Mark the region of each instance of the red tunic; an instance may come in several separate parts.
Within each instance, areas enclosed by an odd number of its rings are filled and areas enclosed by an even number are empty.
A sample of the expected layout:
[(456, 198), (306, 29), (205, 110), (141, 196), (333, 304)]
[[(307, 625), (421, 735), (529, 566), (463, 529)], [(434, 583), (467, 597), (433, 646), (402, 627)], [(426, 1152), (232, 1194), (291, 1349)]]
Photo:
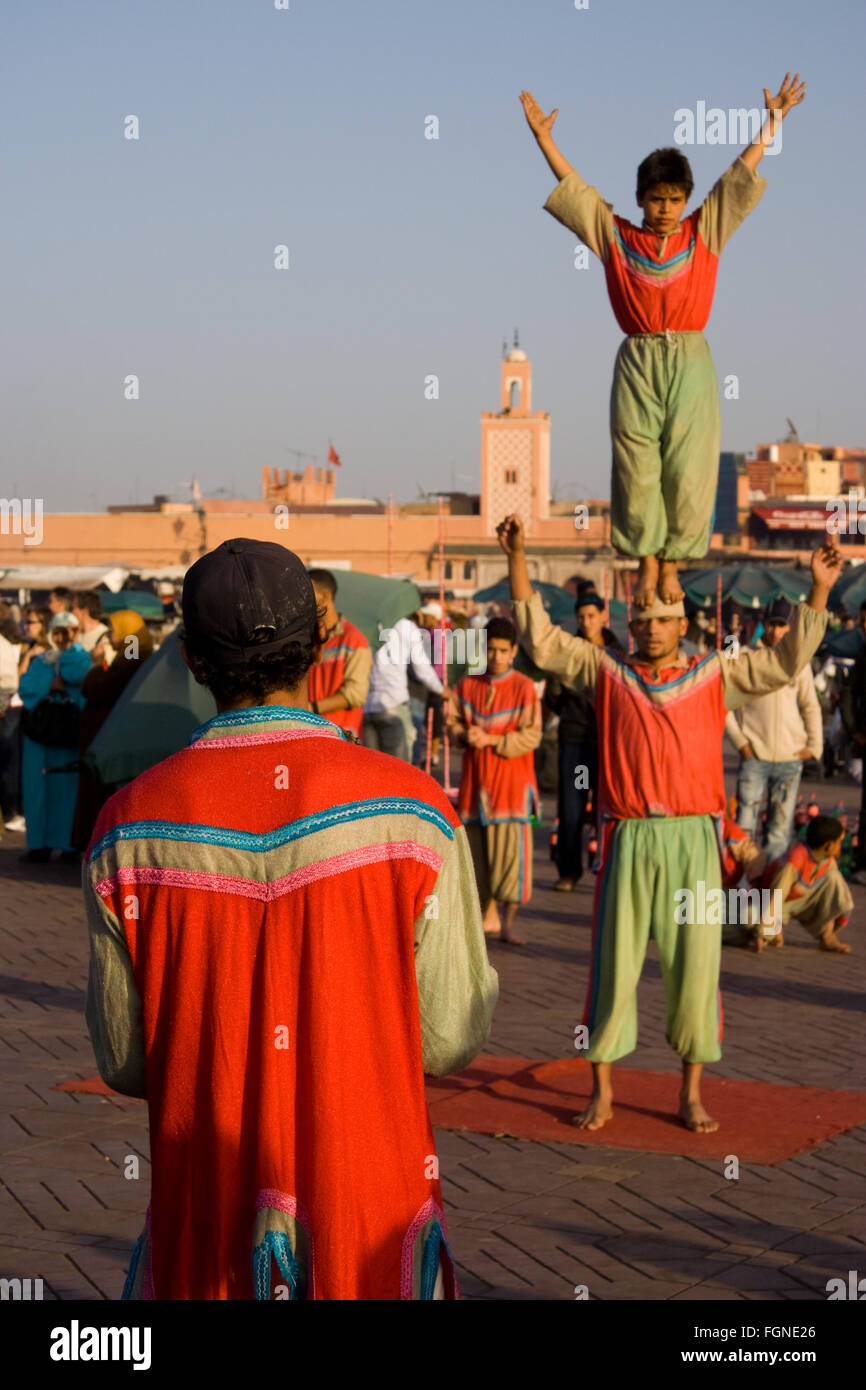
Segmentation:
[(726, 716), (719, 658), (714, 652), (656, 672), (642, 664), (631, 664), (607, 648), (598, 670), (595, 705), (599, 737), (599, 809), (603, 818), (616, 820), (662, 816), (723, 815), (726, 805), (721, 747)]
[[(310, 669), (308, 690), (311, 701), (321, 700), (340, 691), (345, 679), (346, 660), (352, 652), (370, 646), (362, 632), (345, 617), (341, 617), (340, 622), (323, 647), (320, 660)], [(330, 711), (325, 715), (331, 722), (360, 736), (362, 727), (363, 704), (353, 708)]]
[[(491, 747), (475, 748), (468, 746), (464, 752), (458, 806), (462, 821), (490, 824), (505, 821), (527, 822), (538, 814), (539, 800), (532, 751), (513, 757), (504, 757)], [(512, 669), (501, 676), (466, 676), (459, 681), (454, 691), (463, 723), (468, 727), (474, 724), (489, 734), (501, 735), (517, 730), (536, 720), (539, 701), (532, 681)]]
[(459, 822), (430, 778), (396, 759), (351, 745), (322, 717), (276, 707), (217, 715), (190, 745), (116, 793), (101, 813), (88, 854), (89, 881), (126, 939), (142, 1004), (152, 1164), (151, 1271), (146, 1286), (157, 1299), (251, 1299), (254, 1295), (251, 1237), (258, 1207), (295, 1214), (310, 1237), (309, 1297), (320, 1299), (392, 1299), (412, 1297), (413, 1245), (423, 1225), (442, 1210), (436, 1152), (425, 1100), (413, 933)]

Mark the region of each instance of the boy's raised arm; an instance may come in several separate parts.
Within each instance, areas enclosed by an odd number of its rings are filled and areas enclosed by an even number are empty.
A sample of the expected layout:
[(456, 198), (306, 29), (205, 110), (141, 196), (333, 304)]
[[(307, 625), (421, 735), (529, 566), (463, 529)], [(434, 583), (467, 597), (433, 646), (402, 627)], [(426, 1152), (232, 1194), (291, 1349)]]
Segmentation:
[(560, 181), (570, 173), (576, 172), (558, 149), (552, 136), (552, 127), (558, 112), (558, 107), (548, 116), (544, 115), (535, 99), (526, 91), (521, 91), (520, 98), (527, 120), (540, 148), (556, 178)]
[(544, 204), (545, 210), (578, 236), (580, 240), (604, 262), (608, 256), (613, 236), (612, 208), (603, 199), (596, 189), (589, 185), (558, 150), (552, 135), (552, 126), (558, 113), (558, 107), (549, 116), (545, 116), (531, 94), (524, 91), (520, 97), (527, 120), (546, 159), (559, 184)]
[(805, 82), (799, 82), (799, 73), (795, 74), (793, 80), (788, 72), (777, 94), (771, 97), (768, 89), (763, 89), (764, 109), (769, 113), (767, 120), (755, 140), (746, 148), (741, 157), (749, 169), (755, 170), (766, 150), (776, 136), (779, 124), (794, 106), (801, 103), (805, 96)]

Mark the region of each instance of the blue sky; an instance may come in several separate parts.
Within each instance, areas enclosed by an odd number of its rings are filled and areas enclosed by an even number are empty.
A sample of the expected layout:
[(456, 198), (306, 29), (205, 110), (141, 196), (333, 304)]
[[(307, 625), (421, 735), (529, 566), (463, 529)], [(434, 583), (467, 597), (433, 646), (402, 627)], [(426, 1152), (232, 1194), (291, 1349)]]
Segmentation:
[[(2, 354), (3, 494), (42, 496), (46, 511), (88, 510), (168, 491), (197, 475), (204, 490), (259, 496), (261, 466), (299, 466), (291, 447), (325, 460), (329, 436), (343, 457), (338, 493), (411, 499), (418, 488), (478, 487), (480, 411), (498, 408), (500, 346), (516, 325), (533, 365), (533, 406), (552, 413), (552, 475), (562, 496), (609, 494), (608, 394), (620, 334), (607, 302), (601, 266), (573, 269), (574, 238), (541, 208), (555, 183), (525, 122), (517, 94), (530, 89), (545, 110), (561, 108), (554, 132), (563, 154), (622, 214), (641, 220), (633, 195), (636, 164), (654, 147), (671, 144), (677, 108), (761, 106), (763, 89), (799, 67), (808, 97), (785, 121), (782, 152), (759, 166), (770, 182), (762, 202), (724, 250), (708, 336), (719, 376), (739, 376), (740, 400), (722, 402), (723, 448), (742, 450), (782, 435), (790, 415), (803, 437), (852, 446), (863, 444), (864, 299), (859, 234), (864, 225), (864, 9), (859, 0), (730, 0), (724, 5), (594, 0), (581, 12), (568, 0), (368, 0), (293, 0), (287, 12), (267, 0), (50, 0), (6, 8), (3, 24), (4, 327)], [(698, 201), (736, 154), (736, 147), (689, 147)], [(131, 372), (140, 377), (141, 399), (124, 401), (123, 380)], [(123, 139), (123, 120), (132, 113), (140, 120), (140, 140)], [(289, 246), (290, 269), (273, 269), (274, 246)], [(440, 399), (425, 400), (424, 378), (439, 376)], [(425, 116), (439, 119), (439, 140), (424, 139)]]

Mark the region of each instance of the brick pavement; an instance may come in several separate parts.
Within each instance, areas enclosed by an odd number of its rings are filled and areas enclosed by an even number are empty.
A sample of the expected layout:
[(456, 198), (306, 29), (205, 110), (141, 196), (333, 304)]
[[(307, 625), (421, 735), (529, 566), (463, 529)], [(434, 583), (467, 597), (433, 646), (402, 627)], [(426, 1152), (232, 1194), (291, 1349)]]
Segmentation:
[[(827, 1279), (866, 1269), (866, 1125), (773, 1168), (741, 1165), (739, 1180), (725, 1179), (720, 1162), (615, 1148), (586, 1148), (438, 1130), (437, 1138), (449, 1226), (464, 1297), (483, 1300), (573, 1299), (582, 1287), (594, 1299), (823, 1300)], [(46, 1298), (117, 1299), (148, 1200), (147, 1115), (139, 1103), (53, 1090), (61, 1080), (92, 1075), (95, 1067), (83, 1018), (87, 947), (77, 870), (17, 863), (24, 837), (8, 833), (0, 846), (0, 1277), (43, 1278)], [(851, 937), (856, 953), (846, 959), (823, 955), (793, 926), (783, 951), (755, 955), (728, 947), (724, 952), (725, 1056), (713, 1071), (729, 1077), (852, 1089), (866, 1086), (862, 1017), (866, 943), (858, 922), (866, 907), (866, 890), (854, 889), (857, 906)], [(530, 942), (524, 954), (492, 946), (502, 994), (487, 1051), (543, 1059), (573, 1055), (573, 1028), (582, 1013), (590, 937), (591, 886), (567, 898), (552, 892), (546, 825), (536, 840), (536, 894), (524, 922)], [(670, 1071), (674, 1060), (663, 1039), (663, 1002), (658, 964), (651, 952), (639, 990), (640, 1044), (628, 1065)], [(836, 781), (814, 785), (824, 810), (841, 798), (853, 809), (860, 793), (853, 786)], [(132, 1157), (139, 1162), (139, 1178), (125, 1178)]]

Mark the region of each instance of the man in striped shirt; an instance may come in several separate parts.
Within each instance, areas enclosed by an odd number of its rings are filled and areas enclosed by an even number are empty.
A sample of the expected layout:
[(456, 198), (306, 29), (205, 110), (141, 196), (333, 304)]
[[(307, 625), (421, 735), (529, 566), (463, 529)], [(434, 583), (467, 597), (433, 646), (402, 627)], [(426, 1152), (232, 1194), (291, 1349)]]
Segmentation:
[(363, 706), (368, 692), (373, 654), (363, 633), (336, 609), (337, 581), (330, 571), (318, 568), (308, 571), (326, 630), (326, 640), (317, 661), (309, 671), (309, 695), (313, 711), (326, 717), (338, 726), (360, 738), (363, 718)]

